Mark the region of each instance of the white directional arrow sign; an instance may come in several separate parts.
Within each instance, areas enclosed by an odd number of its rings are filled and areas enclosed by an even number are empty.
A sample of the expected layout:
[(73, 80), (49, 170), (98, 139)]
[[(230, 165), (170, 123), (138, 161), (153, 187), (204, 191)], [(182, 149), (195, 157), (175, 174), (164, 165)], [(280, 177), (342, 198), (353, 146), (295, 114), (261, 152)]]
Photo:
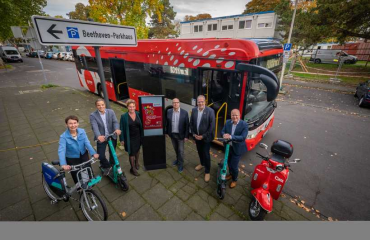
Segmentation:
[(137, 42), (136, 31), (134, 27), (98, 23), (94, 22), (54, 18), (39, 16), (32, 16), (32, 20), (39, 40), (42, 45), (63, 45), (96, 46), (137, 46)]

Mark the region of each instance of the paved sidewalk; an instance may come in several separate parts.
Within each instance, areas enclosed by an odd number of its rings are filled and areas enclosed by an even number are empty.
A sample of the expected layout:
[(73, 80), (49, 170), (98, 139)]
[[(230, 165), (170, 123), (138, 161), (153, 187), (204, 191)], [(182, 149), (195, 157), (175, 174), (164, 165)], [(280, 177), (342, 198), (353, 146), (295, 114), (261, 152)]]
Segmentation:
[[(64, 118), (72, 113), (80, 118), (80, 127), (86, 130), (91, 141), (93, 136), (89, 122), (89, 114), (95, 110), (94, 103), (97, 96), (86, 92), (63, 87), (59, 87), (43, 90), (38, 87), (30, 87), (18, 88), (0, 88), (0, 221), (86, 221), (76, 202), (61, 202), (52, 206), (41, 185), (41, 163), (45, 161), (50, 162), (58, 157), (57, 153), (59, 136), (65, 129)], [(224, 156), (222, 151), (212, 153), (211, 181), (205, 184), (203, 172), (198, 172), (193, 169), (198, 163), (198, 158), (195, 146), (191, 140), (187, 142), (185, 148), (185, 164), (183, 173), (179, 174), (176, 168), (170, 165), (175, 157), (170, 140), (166, 140), (168, 169), (145, 171), (141, 168), (139, 177), (135, 177), (129, 173), (129, 165), (127, 153), (118, 150), (119, 160), (129, 180), (130, 189), (127, 193), (117, 189), (106, 177), (95, 188), (104, 199), (108, 207), (109, 219), (114, 221), (127, 220), (131, 221), (138, 220), (211, 220), (236, 221), (249, 220), (248, 213), (248, 207), (251, 199), (250, 176), (242, 171), (236, 189), (227, 188), (225, 199), (219, 200), (215, 193), (216, 189), (216, 163)], [(274, 201), (274, 209), (272, 213), (267, 215), (266, 220), (321, 220), (318, 215), (308, 211), (302, 204), (284, 195), (278, 201)], [(116, 104), (110, 103), (119, 118), (124, 108)], [(94, 164), (94, 171), (98, 173), (98, 164)], [(71, 182), (70, 175), (68, 181)]]

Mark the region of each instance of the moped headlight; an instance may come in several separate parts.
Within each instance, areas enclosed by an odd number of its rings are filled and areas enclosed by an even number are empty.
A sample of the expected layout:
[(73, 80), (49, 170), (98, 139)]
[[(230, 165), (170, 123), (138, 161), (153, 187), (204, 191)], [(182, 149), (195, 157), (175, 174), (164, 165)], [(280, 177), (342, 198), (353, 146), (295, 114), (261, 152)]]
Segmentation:
[(276, 167), (276, 171), (280, 172), (284, 170), (284, 166), (283, 165), (279, 165), (277, 166)]

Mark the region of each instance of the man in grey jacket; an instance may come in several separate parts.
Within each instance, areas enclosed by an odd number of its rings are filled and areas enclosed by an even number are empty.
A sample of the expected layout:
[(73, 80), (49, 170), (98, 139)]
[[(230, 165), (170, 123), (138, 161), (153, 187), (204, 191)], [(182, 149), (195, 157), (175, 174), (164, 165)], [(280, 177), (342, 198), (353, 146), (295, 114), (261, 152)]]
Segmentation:
[(116, 148), (117, 142), (117, 138), (121, 133), (117, 119), (114, 111), (110, 109), (106, 109), (105, 103), (103, 99), (97, 99), (95, 103), (97, 110), (90, 114), (90, 121), (94, 135), (94, 140), (97, 141), (97, 152), (99, 155), (100, 164), (103, 169), (103, 173), (105, 176), (109, 174), (111, 167), (114, 163), (113, 157), (111, 152), (109, 148), (110, 158), (110, 163), (106, 158), (105, 153), (107, 145), (108, 145), (106, 137), (110, 134), (114, 132), (116, 133), (116, 136), (113, 136), (112, 142), (115, 149)]

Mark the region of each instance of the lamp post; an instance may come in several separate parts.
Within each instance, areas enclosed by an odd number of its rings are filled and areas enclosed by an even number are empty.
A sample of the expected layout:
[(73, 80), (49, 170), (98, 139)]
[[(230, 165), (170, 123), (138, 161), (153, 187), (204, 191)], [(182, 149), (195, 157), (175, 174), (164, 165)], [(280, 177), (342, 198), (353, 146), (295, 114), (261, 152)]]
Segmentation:
[[(295, 0), (295, 6), (292, 19), (291, 25), (290, 29), (287, 43), (289, 44), (291, 41), (291, 37), (294, 25), (294, 24), (296, 13), (298, 0)], [(286, 64), (287, 63), (283, 62), (282, 70), (280, 78), (280, 91), (282, 91), (282, 86)]]

